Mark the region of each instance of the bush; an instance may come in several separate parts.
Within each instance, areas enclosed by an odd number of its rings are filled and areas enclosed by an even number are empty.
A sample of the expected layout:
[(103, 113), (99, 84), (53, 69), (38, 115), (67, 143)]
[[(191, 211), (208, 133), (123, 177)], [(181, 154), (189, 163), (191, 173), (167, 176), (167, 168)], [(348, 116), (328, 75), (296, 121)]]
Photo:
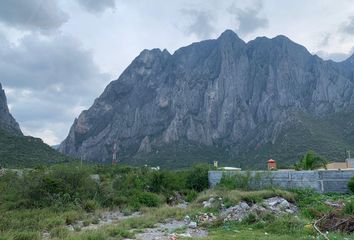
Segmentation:
[(349, 180), (348, 185), (348, 187), (351, 192), (354, 193), (354, 176)]
[(188, 192), (186, 196), (186, 200), (187, 202), (191, 202), (195, 200), (197, 198), (198, 194), (195, 190), (192, 190)]
[(200, 192), (208, 188), (209, 184), (208, 179), (208, 171), (210, 170), (210, 166), (208, 165), (203, 164), (194, 165), (187, 175), (186, 184), (189, 189), (194, 190)]
[(159, 196), (153, 193), (147, 192), (143, 192), (136, 195), (134, 203), (135, 207), (138, 208), (141, 206), (152, 207), (158, 207), (161, 203)]
[(344, 214), (353, 215), (354, 215), (354, 199), (345, 203), (345, 206), (343, 210)]
[(96, 210), (99, 206), (99, 205), (96, 201), (92, 200), (85, 200), (82, 205), (83, 205), (83, 209), (88, 212), (92, 212)]

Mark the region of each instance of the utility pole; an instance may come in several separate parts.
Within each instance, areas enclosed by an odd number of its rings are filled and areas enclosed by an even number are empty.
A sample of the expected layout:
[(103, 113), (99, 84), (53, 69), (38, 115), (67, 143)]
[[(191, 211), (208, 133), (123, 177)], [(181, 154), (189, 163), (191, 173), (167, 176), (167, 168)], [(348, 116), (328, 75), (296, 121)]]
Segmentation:
[(350, 154), (350, 150), (347, 151), (348, 155), (349, 160), (351, 158)]

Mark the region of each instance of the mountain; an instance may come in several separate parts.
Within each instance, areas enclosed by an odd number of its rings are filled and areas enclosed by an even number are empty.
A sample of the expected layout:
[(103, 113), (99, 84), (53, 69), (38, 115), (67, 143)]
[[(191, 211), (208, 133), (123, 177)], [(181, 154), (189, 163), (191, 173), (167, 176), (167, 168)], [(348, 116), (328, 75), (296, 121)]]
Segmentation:
[(10, 113), (8, 107), (7, 103), (7, 99), (4, 91), (2, 88), (1, 82), (0, 84), (0, 129), (1, 129), (9, 133), (17, 135), (22, 135), (19, 125)]
[(72, 161), (72, 158), (65, 156), (44, 143), (41, 139), (23, 135), (20, 129), (19, 125), (10, 113), (8, 107), (5, 93), (0, 83), (0, 165), (10, 167), (32, 167), (41, 164), (54, 163)]
[(293, 164), (307, 149), (312, 149), (332, 160), (344, 159), (344, 149), (350, 149), (354, 143), (352, 120), (354, 116), (353, 101), (354, 64), (352, 58), (340, 63), (325, 61), (315, 55), (310, 54), (304, 47), (283, 36), (272, 38), (260, 37), (247, 43), (242, 40), (231, 30), (227, 30), (217, 39), (199, 42), (181, 48), (171, 55), (167, 50), (154, 49), (142, 51), (133, 61), (117, 80), (111, 82), (88, 110), (83, 111), (74, 122), (67, 137), (60, 145), (60, 151), (71, 156), (80, 157), (88, 161), (103, 162), (112, 162), (112, 154), (115, 148), (119, 161), (132, 164), (158, 164), (162, 166), (184, 167), (195, 162), (218, 160), (220, 163), (248, 168), (265, 166), (267, 159), (274, 158), (282, 165)]

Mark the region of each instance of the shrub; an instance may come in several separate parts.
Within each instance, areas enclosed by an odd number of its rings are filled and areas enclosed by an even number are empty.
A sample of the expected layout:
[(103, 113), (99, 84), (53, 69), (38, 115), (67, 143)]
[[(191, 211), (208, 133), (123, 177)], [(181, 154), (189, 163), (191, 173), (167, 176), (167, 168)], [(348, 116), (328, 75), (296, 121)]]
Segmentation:
[(67, 213), (66, 214), (65, 219), (65, 223), (68, 225), (72, 224), (79, 220), (81, 216), (79, 215), (81, 214), (75, 211), (71, 211)]
[(354, 193), (354, 176), (349, 180), (348, 185), (348, 187), (351, 192)]
[(92, 212), (98, 208), (99, 206), (99, 205), (96, 201), (92, 200), (85, 200), (82, 205), (83, 205), (83, 209), (88, 212)]
[(187, 202), (191, 202), (195, 200), (198, 196), (198, 194), (195, 190), (191, 190), (190, 192), (189, 190), (186, 196), (186, 200)]
[(343, 210), (344, 213), (350, 215), (354, 215), (354, 199), (345, 203), (345, 206)]
[(209, 185), (208, 180), (208, 171), (210, 170), (210, 166), (208, 165), (203, 164), (194, 165), (187, 175), (186, 184), (189, 189), (194, 190), (200, 192), (208, 188)]
[(147, 192), (143, 192), (136, 195), (134, 203), (135, 207), (139, 208), (140, 206), (153, 207), (158, 207), (161, 203), (159, 196), (153, 193)]

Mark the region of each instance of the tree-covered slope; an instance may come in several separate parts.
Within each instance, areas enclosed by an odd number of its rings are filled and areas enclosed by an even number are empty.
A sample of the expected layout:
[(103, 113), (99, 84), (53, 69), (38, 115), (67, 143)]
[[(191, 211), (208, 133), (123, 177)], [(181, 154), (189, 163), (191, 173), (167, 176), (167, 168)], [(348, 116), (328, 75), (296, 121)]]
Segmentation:
[(26, 136), (10, 134), (0, 129), (0, 165), (7, 167), (33, 167), (37, 165), (70, 161), (72, 159), (68, 157), (63, 155), (46, 144), (40, 139)]

